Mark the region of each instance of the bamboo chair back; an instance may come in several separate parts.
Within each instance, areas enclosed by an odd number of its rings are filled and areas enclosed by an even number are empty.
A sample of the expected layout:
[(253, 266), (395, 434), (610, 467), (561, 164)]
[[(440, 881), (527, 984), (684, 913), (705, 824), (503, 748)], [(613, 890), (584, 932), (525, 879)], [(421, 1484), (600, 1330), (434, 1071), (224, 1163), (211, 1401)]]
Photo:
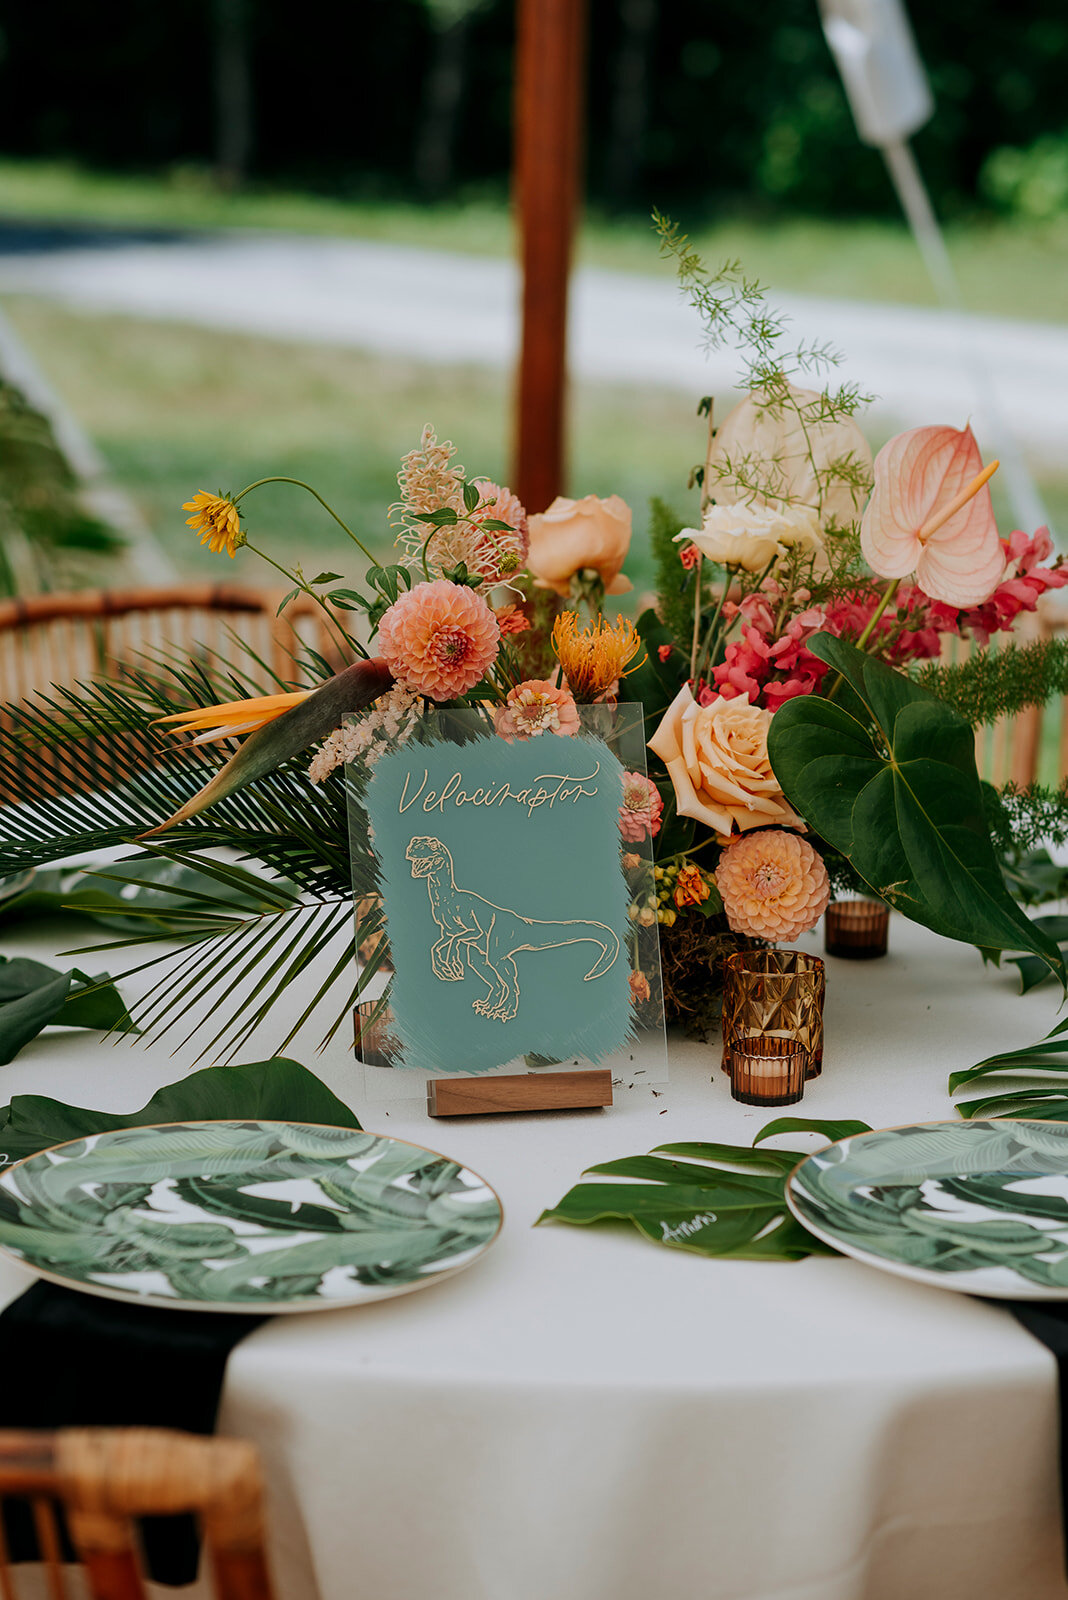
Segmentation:
[[(152, 658), (164, 657), (207, 667), (229, 664), (240, 676), (248, 694), (275, 692), (271, 671), (288, 686), (296, 682), (301, 645), (315, 649), (335, 669), (345, 663), (323, 611), (307, 596), (298, 596), (277, 616), (281, 593), (220, 584), (193, 584), (169, 588), (48, 594), (0, 602), (0, 739), (16, 720), (4, 708), (31, 701), (38, 691), (46, 694), (101, 678), (118, 679), (137, 671), (151, 671)], [(83, 762), (76, 773), (61, 742), (39, 751), (24, 765), (19, 757), (0, 780), (0, 804), (9, 804), (42, 793), (89, 792), (107, 787), (156, 763), (156, 747), (149, 737), (101, 733), (79, 739), (78, 752), (91, 758), (92, 774), (86, 779)], [(204, 755), (205, 765), (218, 764), (218, 751)]]
[[(69, 1429), (53, 1433), (0, 1432), (0, 1498), (29, 1499), (50, 1600), (70, 1600), (75, 1592), (62, 1558), (55, 1503), (62, 1505), (69, 1535), (93, 1600), (148, 1600), (138, 1555), (135, 1520), (144, 1516), (192, 1513), (197, 1517), (218, 1600), (274, 1600), (266, 1556), (262, 1482), (255, 1449), (245, 1442), (219, 1438), (204, 1439), (163, 1429)], [(0, 1595), (3, 1600), (20, 1600), (17, 1571), (0, 1543)]]
[[(1042, 752), (1042, 736), (1045, 707), (1030, 707), (1013, 717), (1005, 717), (988, 726), (976, 729), (976, 762), (980, 777), (999, 787), (1009, 783), (1023, 787), (1037, 780)], [(963, 662), (974, 653), (976, 646), (969, 640), (946, 635), (941, 659), (948, 663)], [(1026, 645), (1045, 635), (1045, 623), (1036, 616), (1024, 618), (1014, 632), (1014, 643)]]
[(295, 678), (294, 656), (305, 642), (337, 666), (337, 647), (321, 610), (306, 596), (297, 596), (280, 617), (275, 615), (283, 594), (227, 585), (192, 584), (170, 588), (47, 594), (0, 602), (0, 704), (16, 704), (53, 685), (66, 688), (99, 676), (119, 677), (124, 670), (145, 668), (145, 657), (168, 653), (191, 662), (230, 661), (267, 693), (278, 687), (257, 664), (257, 657), (288, 684)]

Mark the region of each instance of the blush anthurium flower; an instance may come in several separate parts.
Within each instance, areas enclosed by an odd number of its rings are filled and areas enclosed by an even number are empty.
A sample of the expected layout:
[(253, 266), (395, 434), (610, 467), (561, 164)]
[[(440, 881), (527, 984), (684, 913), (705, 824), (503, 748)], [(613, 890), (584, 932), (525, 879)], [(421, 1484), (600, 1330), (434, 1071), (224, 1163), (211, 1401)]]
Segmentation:
[(970, 427), (960, 431), (947, 426), (928, 426), (910, 430), (891, 439), (877, 455), (874, 465), (874, 489), (861, 521), (861, 547), (868, 564), (878, 576), (898, 580), (914, 572), (918, 587), (929, 597), (960, 609), (982, 604), (996, 588), (1005, 570), (1004, 550), (997, 533), (987, 482), (1000, 464), (995, 460), (983, 468), (979, 449)]

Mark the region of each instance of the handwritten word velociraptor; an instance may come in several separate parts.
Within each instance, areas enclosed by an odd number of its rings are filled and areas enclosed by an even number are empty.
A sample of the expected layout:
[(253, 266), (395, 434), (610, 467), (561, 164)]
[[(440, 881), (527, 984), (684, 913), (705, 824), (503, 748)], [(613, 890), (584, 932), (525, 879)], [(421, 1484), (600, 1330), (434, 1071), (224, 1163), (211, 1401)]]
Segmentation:
[(421, 782), (412, 794), (408, 794), (412, 773), (406, 774), (397, 810), (401, 815), (418, 803), (424, 813), (438, 812), (444, 814), (447, 806), (456, 808), (468, 805), (485, 808), (500, 808), (507, 802), (513, 802), (526, 809), (528, 816), (543, 805), (552, 810), (557, 803), (576, 802), (583, 797), (596, 795), (598, 791), (595, 781), (600, 771), (600, 762), (595, 762), (592, 771), (584, 775), (544, 773), (538, 776), (526, 787), (515, 791), (507, 781), (465, 791), (462, 775), (458, 770), (448, 778), (440, 791), (428, 789), (429, 775), (425, 768)]

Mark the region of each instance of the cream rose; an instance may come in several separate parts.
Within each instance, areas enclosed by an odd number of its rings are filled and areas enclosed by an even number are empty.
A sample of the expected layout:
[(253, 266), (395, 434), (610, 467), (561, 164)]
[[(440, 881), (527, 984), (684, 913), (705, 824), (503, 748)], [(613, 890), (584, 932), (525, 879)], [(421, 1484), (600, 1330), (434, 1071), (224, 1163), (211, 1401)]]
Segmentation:
[(707, 507), (700, 530), (684, 529), (676, 538), (676, 542), (692, 543), (708, 560), (741, 568), (752, 573), (762, 572), (792, 547), (814, 551), (822, 550), (822, 540), (816, 515), (807, 507), (776, 509), (762, 505), (718, 504)]
[(577, 501), (558, 496), (546, 511), (529, 517), (530, 544), (527, 565), (541, 587), (549, 587), (565, 597), (569, 592), (571, 578), (583, 568), (596, 569), (608, 594), (621, 594), (630, 590), (633, 584), (620, 572), (631, 542), (632, 516), (630, 508), (619, 496), (613, 495), (603, 499), (591, 494)]
[(727, 840), (735, 833), (773, 825), (803, 829), (806, 825), (787, 802), (772, 771), (767, 752), (767, 736), (772, 714), (741, 697), (730, 699), (718, 697), (705, 706), (699, 705), (685, 685), (667, 710), (648, 747), (664, 761), (673, 784), (679, 813), (705, 823)]

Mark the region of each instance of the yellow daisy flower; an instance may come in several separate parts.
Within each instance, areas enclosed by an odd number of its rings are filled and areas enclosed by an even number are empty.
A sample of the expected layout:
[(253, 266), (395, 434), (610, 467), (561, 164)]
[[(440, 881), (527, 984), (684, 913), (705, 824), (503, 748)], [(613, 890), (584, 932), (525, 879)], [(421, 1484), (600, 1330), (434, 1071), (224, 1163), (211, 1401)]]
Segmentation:
[(187, 519), (187, 524), (201, 534), (201, 544), (207, 543), (212, 553), (226, 552), (233, 559), (237, 549), (246, 542), (246, 536), (241, 527), (238, 507), (230, 498), (200, 490), (190, 502), (184, 503), (182, 508), (194, 512), (193, 516)]
[(614, 626), (601, 617), (584, 629), (579, 629), (577, 612), (565, 609), (557, 617), (553, 627), (552, 644), (574, 698), (580, 703), (590, 703), (611, 690), (625, 674), (627, 667), (643, 646), (634, 625), (619, 615)]

